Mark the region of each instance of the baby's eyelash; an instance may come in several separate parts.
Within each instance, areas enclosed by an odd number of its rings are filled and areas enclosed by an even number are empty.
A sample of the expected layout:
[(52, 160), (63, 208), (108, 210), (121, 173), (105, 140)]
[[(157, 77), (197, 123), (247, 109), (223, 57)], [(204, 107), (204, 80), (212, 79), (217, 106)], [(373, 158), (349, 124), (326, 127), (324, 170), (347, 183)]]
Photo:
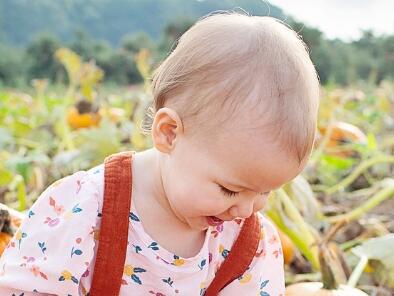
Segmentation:
[(239, 192), (235, 192), (228, 189), (220, 185), (219, 186), (221, 190), (224, 194), (225, 195), (232, 197), (236, 196)]

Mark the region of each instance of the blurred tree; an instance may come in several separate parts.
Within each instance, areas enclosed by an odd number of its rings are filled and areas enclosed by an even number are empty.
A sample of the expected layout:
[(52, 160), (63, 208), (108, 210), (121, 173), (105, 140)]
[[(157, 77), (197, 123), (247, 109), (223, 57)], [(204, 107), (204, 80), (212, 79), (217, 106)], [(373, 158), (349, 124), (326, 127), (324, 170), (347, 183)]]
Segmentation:
[(85, 60), (95, 59), (97, 65), (105, 71), (105, 81), (121, 84), (125, 84), (141, 82), (142, 78), (139, 74), (133, 59), (134, 51), (138, 51), (138, 46), (146, 44), (153, 47), (154, 43), (149, 38), (146, 34), (136, 35), (125, 37), (124, 47), (118, 49), (114, 49), (105, 41), (92, 39), (86, 31), (79, 29), (75, 33), (72, 41), (69, 46)]
[(327, 83), (333, 70), (332, 67), (332, 63), (333, 65), (332, 59), (330, 55), (330, 45), (326, 40), (322, 40), (319, 45), (315, 48), (310, 49), (311, 53), (311, 58), (315, 66), (319, 76), (320, 82), (323, 84)]
[(385, 36), (384, 38), (380, 38), (380, 40), (378, 40), (378, 43), (381, 48), (381, 59), (379, 60), (378, 69), (378, 73), (377, 78), (378, 82), (382, 80), (384, 78), (390, 79), (394, 79), (394, 35), (390, 35), (392, 36)]
[(354, 49), (353, 53), (353, 57), (355, 68), (356, 74), (357, 72), (357, 79), (368, 80), (370, 77), (373, 81), (370, 82), (376, 82), (376, 77), (378, 65), (380, 57), (379, 58), (375, 58), (364, 48), (362, 49)]
[(94, 40), (89, 36), (87, 32), (80, 28), (80, 29), (75, 30), (74, 33), (73, 37), (69, 45), (70, 48), (84, 59), (90, 59), (92, 56), (92, 47), (93, 47), (96, 40)]
[(24, 78), (25, 77), (24, 73), (25, 69), (23, 61), (23, 51), (19, 49), (12, 47), (6, 45), (0, 44), (0, 85), (17, 86), (21, 86), (25, 83)]
[[(33, 2), (26, 0), (2, 0), (0, 4), (0, 39), (3, 44), (0, 48), (0, 80), (3, 85), (15, 85), (33, 78), (49, 78), (56, 81), (66, 76), (64, 70), (53, 58), (53, 53), (60, 45), (60, 41), (53, 35), (47, 33), (36, 36), (28, 45), (23, 56), (23, 51), (6, 45), (8, 41), (13, 44), (24, 45), (35, 32), (50, 31), (62, 40), (69, 40), (61, 45), (69, 47), (80, 55), (86, 61), (94, 58), (100, 67), (106, 71), (105, 79), (121, 84), (139, 82), (141, 78), (134, 63), (134, 55), (141, 48), (148, 48), (151, 52), (155, 64), (164, 59), (175, 46), (179, 37), (200, 17), (214, 11), (226, 10), (243, 11), (252, 15), (269, 15), (285, 21), (300, 35), (309, 48), (311, 58), (315, 65), (322, 83), (333, 82), (340, 84), (348, 84), (361, 79), (379, 83), (382, 79), (394, 79), (394, 36), (377, 36), (371, 31), (364, 31), (359, 39), (352, 42), (326, 39), (322, 32), (284, 15), (280, 8), (255, 0), (217, 0), (194, 1), (170, 0), (146, 0), (142, 1), (130, 0), (92, 0), (80, 1), (60, 0), (56, 1), (46, 0), (37, 0)], [(117, 43), (119, 48), (113, 48)]]
[(106, 81), (109, 81), (125, 85), (126, 84), (137, 83), (142, 82), (142, 78), (137, 69), (134, 60), (134, 55), (122, 49), (118, 49), (111, 52), (111, 54), (103, 56), (97, 60), (97, 64), (104, 70), (106, 77)]
[(362, 35), (360, 39), (353, 42), (354, 46), (359, 49), (368, 51), (373, 57), (377, 57), (379, 53), (379, 48), (375, 46), (377, 39), (371, 30), (366, 30), (362, 32)]
[(55, 0), (0, 0), (0, 31), (8, 41), (15, 45), (24, 46), (29, 42), (29, 37), (43, 31), (51, 31), (64, 42), (69, 42), (76, 28), (82, 28), (95, 38), (107, 40), (112, 46), (117, 46), (123, 35), (134, 32), (144, 31), (156, 41), (158, 40), (165, 24), (170, 20), (176, 19), (180, 16), (188, 16), (195, 19), (214, 11), (223, 10), (244, 10), (253, 15), (269, 15), (282, 19), (287, 19), (282, 10), (276, 6), (260, 0), (207, 0), (203, 1), (189, 0), (110, 0)]
[(28, 65), (27, 75), (29, 80), (35, 78), (48, 78), (53, 81), (57, 80), (57, 78), (65, 76), (64, 70), (60, 64), (55, 60), (54, 55), (55, 51), (60, 47), (60, 43), (57, 38), (53, 35), (48, 33), (42, 33), (37, 35), (33, 40), (28, 46), (26, 50), (26, 54)]
[(328, 41), (329, 56), (328, 54), (331, 64), (331, 69), (329, 79), (332, 82), (340, 84), (348, 84), (355, 81), (355, 69), (354, 65), (352, 48), (347, 44), (338, 39)]
[(308, 27), (308, 26), (301, 22), (290, 19), (288, 23), (290, 27), (294, 30), (300, 35), (301, 35), (303, 40), (310, 49), (313, 49), (319, 47), (323, 39), (323, 35), (321, 31), (317, 29), (312, 27)]
[(121, 48), (128, 52), (135, 54), (136, 53), (142, 48), (145, 48), (151, 50), (149, 51), (154, 51), (156, 46), (154, 42), (149, 36), (146, 32), (140, 31), (142, 32), (132, 33), (128, 34), (123, 37), (121, 41)]
[(354, 54), (355, 64), (356, 70), (359, 78), (366, 80), (371, 78), (374, 80), (370, 82), (376, 82), (377, 74), (377, 69), (379, 61), (382, 57), (381, 54), (381, 50), (377, 44), (378, 38), (376, 38), (371, 30), (366, 30), (365, 32), (364, 30), (360, 39), (352, 42), (352, 47), (353, 45), (355, 56)]
[(180, 36), (192, 26), (195, 21), (193, 18), (184, 16), (179, 17), (175, 18), (166, 24), (164, 28), (162, 33), (161, 40), (158, 46), (159, 56), (158, 58), (159, 60), (165, 57), (170, 51), (174, 49)]

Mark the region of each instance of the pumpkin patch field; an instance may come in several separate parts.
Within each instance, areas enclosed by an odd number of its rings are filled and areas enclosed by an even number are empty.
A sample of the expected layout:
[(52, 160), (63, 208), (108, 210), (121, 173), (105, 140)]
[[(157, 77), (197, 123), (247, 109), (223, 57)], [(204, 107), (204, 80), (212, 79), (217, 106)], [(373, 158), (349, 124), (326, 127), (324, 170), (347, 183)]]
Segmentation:
[[(314, 149), (308, 164), (302, 174), (272, 193), (263, 212), (276, 226), (280, 235), (285, 262), (287, 296), (330, 295), (356, 296), (361, 295), (394, 295), (394, 81), (383, 80), (378, 84), (365, 82), (344, 87), (329, 84), (322, 86), (317, 133)], [(153, 100), (148, 81), (153, 67), (149, 50), (142, 49), (135, 57), (137, 67), (144, 80), (143, 84), (120, 87), (111, 87), (103, 84), (105, 72), (93, 62), (87, 61), (68, 48), (61, 48), (56, 51), (55, 57), (65, 70), (68, 78), (68, 85), (55, 85), (42, 78), (33, 80), (30, 87), (24, 90), (4, 88), (0, 90), (0, 253), (4, 250), (18, 230), (20, 221), (43, 190), (55, 181), (76, 171), (88, 169), (102, 162), (107, 155), (120, 151), (131, 150), (139, 151), (152, 146), (150, 135), (142, 132), (145, 114)]]

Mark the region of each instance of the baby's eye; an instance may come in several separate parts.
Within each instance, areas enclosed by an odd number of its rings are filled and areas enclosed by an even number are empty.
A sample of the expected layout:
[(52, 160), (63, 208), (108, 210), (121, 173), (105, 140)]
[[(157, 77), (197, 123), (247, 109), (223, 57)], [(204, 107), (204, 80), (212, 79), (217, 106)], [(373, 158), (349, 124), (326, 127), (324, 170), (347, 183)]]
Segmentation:
[(221, 185), (218, 184), (221, 190), (224, 194), (225, 195), (232, 197), (238, 194), (240, 192), (235, 192), (230, 190), (226, 188)]

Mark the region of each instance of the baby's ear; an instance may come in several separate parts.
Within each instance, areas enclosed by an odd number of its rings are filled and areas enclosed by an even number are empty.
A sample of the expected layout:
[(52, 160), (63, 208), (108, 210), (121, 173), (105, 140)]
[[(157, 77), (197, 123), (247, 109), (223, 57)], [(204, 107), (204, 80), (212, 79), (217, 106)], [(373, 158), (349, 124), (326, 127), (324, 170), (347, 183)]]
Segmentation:
[(173, 149), (175, 145), (176, 139), (183, 131), (183, 127), (182, 122), (179, 116), (175, 110), (165, 107), (158, 110), (155, 115), (152, 126), (152, 138), (155, 148), (164, 153), (169, 153)]

